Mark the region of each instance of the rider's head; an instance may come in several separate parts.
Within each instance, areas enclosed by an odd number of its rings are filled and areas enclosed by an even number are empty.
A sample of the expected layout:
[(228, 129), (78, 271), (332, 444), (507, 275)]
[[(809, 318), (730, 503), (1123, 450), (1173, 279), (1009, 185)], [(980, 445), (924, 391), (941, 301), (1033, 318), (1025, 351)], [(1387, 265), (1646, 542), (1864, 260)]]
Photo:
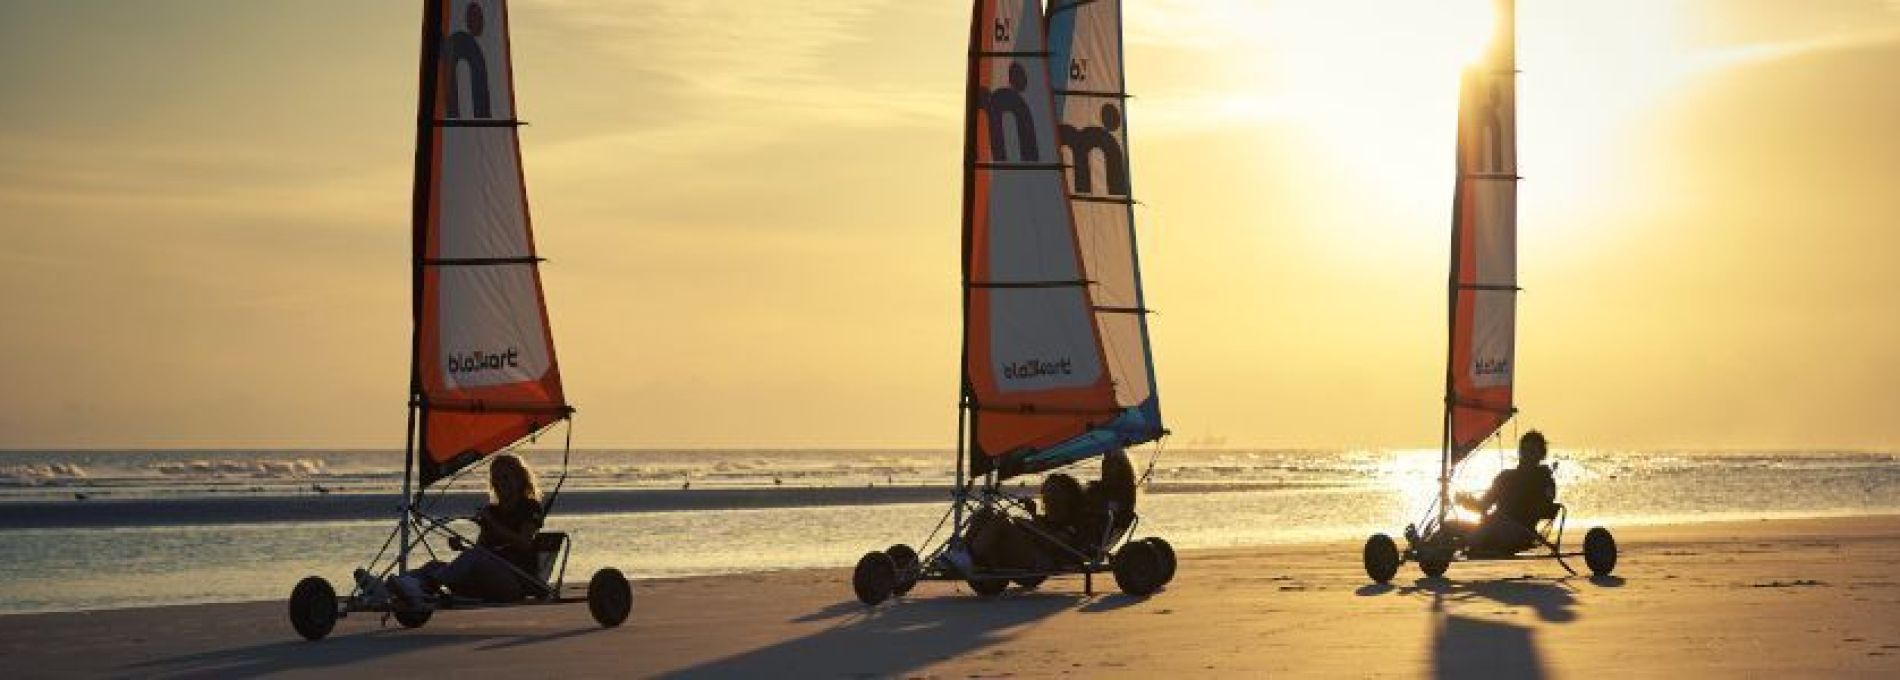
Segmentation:
[(1536, 430), (1531, 430), (1520, 437), (1519, 450), (1519, 466), (1528, 467), (1541, 464), (1547, 454), (1547, 442), (1543, 434)]
[(497, 504), (510, 503), (528, 499), (539, 500), (540, 495), (533, 472), (520, 457), (509, 454), (503, 454), (495, 457), (489, 469), (491, 500)]

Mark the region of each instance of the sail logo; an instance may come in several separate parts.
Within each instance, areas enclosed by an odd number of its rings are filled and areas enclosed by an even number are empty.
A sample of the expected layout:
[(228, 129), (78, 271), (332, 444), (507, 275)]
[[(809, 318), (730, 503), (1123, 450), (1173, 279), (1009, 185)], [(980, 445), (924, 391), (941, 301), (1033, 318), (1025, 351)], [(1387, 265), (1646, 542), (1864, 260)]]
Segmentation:
[(999, 17), (994, 22), (993, 33), (994, 41), (998, 43), (1010, 43), (1014, 38), (1014, 19), (1006, 17)]
[(447, 362), (448, 372), (453, 375), (505, 370), (519, 367), (520, 351), (514, 347), (510, 347), (505, 350), (497, 352), (486, 352), (478, 350), (470, 352), (451, 354)]
[(1069, 73), (1069, 77), (1071, 81), (1078, 82), (1083, 82), (1087, 80), (1088, 68), (1088, 60), (1084, 58), (1075, 58), (1070, 60)]
[(1008, 380), (1024, 380), (1047, 376), (1065, 376), (1074, 374), (1072, 359), (1064, 358), (1057, 360), (1049, 360), (1031, 359), (1021, 362), (1010, 362), (1003, 365), (1003, 377)]
[(1066, 124), (1059, 126), (1058, 140), (1071, 154), (1073, 192), (1079, 194), (1098, 194), (1094, 185), (1094, 158), (1100, 154), (1106, 186), (1102, 194), (1125, 197), (1130, 191), (1125, 153), (1117, 134), (1122, 125), (1121, 113), (1114, 103), (1107, 103), (1102, 106), (1099, 114), (1102, 125), (1080, 128)]
[[(1021, 151), (1014, 160), (1033, 162), (1041, 160), (1032, 111), (1024, 94), (1028, 87), (1028, 73), (1021, 63), (1011, 62), (1008, 71), (1008, 82), (1005, 87), (992, 90), (979, 90), (976, 107), (983, 112), (989, 135), (990, 161), (1011, 160), (1003, 132), (1012, 128)], [(1014, 124), (1006, 127), (1005, 122)]]
[(463, 28), (448, 35), (442, 46), (442, 68), (446, 77), (445, 100), (446, 117), (452, 119), (462, 118), (462, 100), (463, 84), (461, 73), (466, 66), (470, 95), (471, 117), (481, 119), (493, 118), (493, 111), (488, 64), (478, 39), (485, 31), (485, 17), (480, 2), (469, 2), (464, 11)]
[(1507, 359), (1480, 359), (1473, 363), (1473, 375), (1477, 377), (1508, 376), (1511, 371), (1511, 362)]

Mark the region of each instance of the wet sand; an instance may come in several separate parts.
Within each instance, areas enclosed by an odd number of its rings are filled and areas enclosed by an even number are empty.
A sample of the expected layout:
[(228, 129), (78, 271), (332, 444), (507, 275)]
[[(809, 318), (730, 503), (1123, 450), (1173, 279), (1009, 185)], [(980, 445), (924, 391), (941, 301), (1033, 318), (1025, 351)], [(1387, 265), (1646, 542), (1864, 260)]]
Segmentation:
[(869, 610), (851, 598), (846, 570), (819, 570), (638, 582), (634, 618), (622, 629), (598, 630), (582, 605), (439, 613), (423, 630), (404, 630), (365, 615), (347, 618), (325, 642), (305, 643), (289, 629), (281, 601), (0, 617), (0, 663), (10, 677), (327, 675), (380, 676), (462, 673), (518, 677), (648, 676), (923, 677), (1202, 675), (1222, 676), (1669, 677), (1900, 676), (1900, 516), (1640, 527), (1617, 531), (1624, 557), (1613, 578), (1570, 577), (1552, 562), (1460, 563), (1443, 580), (1424, 580), (1410, 564), (1390, 586), (1371, 586), (1360, 569), (1358, 542), (1184, 552), (1176, 583), (1147, 600), (1121, 596), (1104, 576), (1094, 597), (1083, 595), (1079, 579), (1055, 579), (1041, 588), (982, 601), (949, 584), (923, 583), (907, 598)]

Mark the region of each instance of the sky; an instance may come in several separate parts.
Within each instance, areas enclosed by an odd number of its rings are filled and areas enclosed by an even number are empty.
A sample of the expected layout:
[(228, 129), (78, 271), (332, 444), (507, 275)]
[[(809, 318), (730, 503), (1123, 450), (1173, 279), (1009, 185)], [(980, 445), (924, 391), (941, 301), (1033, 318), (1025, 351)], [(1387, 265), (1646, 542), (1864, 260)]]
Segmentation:
[[(967, 2), (862, 1), (849, 3), (514, 0), (511, 10), (526, 178), (577, 445), (589, 447), (949, 447), (954, 442), (958, 363), (958, 244)], [(409, 210), (419, 3), (382, 0), (0, 0), (0, 386), (0, 447), (400, 447), (408, 382)], [(1521, 0), (1519, 11), (1521, 238), (1517, 392), (1521, 426), (1543, 428), (1559, 448), (1900, 449), (1900, 202), (1900, 3), (1892, 0)], [(1433, 447), (1439, 437), (1457, 72), (1488, 32), (1489, 0), (1133, 0), (1127, 3), (1132, 168), (1162, 407), (1178, 442), (1281, 447)]]

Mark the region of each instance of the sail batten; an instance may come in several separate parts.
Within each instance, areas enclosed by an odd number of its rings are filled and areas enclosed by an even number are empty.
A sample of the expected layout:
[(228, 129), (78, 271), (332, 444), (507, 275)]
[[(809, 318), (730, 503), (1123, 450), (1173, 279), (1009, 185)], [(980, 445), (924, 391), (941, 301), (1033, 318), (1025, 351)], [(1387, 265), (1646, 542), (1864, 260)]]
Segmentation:
[(1468, 68), (1461, 79), (1450, 295), (1450, 339), (1447, 367), (1445, 456), (1454, 466), (1515, 415), (1514, 391), (1517, 275), (1517, 180), (1514, 8), (1512, 0), (1497, 0), (1496, 32), (1480, 61)]
[(417, 342), (413, 381), (423, 422), (417, 456), (419, 481), (423, 486), (534, 434), (572, 413), (563, 394), (544, 300), (520, 160), (506, 0), (427, 0), (425, 45), (421, 100), (425, 108), (418, 131), (415, 245)]

